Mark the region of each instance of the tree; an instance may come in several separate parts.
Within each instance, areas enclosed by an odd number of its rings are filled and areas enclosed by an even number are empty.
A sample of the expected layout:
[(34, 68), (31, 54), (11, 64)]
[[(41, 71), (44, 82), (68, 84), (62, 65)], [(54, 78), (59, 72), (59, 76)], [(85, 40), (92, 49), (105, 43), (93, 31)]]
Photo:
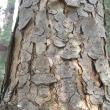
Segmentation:
[(10, 49), (7, 62), (6, 74), (3, 83), (1, 91), (1, 101), (2, 105), (5, 104), (4, 110), (68, 110), (110, 110), (110, 70), (108, 62), (108, 56), (106, 50), (106, 38), (104, 26), (104, 11), (103, 0), (39, 0), (21, 0), (19, 9), (18, 18), (14, 31), (12, 35), (12, 39), (10, 45)]

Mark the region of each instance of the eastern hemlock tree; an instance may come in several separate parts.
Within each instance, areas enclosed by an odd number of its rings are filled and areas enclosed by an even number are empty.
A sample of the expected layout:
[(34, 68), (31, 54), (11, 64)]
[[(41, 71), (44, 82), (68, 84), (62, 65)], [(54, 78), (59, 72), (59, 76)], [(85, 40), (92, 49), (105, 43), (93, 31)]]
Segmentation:
[(110, 110), (110, 70), (108, 62), (108, 57), (106, 49), (106, 38), (104, 26), (104, 11), (103, 0), (21, 0), (19, 8), (18, 16), (12, 37), (10, 45), (10, 49), (7, 61), (6, 72), (1, 91), (1, 104), (4, 105), (4, 110), (49, 110)]

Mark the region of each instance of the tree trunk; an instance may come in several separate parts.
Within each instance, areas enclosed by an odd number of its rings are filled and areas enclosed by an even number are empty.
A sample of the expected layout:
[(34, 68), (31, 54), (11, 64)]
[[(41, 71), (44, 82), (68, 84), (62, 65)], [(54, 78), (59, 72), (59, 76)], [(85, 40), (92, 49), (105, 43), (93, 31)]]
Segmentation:
[(12, 37), (9, 55), (7, 62), (5, 79), (2, 86), (1, 95), (1, 101), (2, 105), (5, 104), (4, 110), (110, 110), (110, 70), (108, 62), (108, 58), (106, 50), (106, 37), (104, 27), (104, 9), (102, 0), (21, 0), (19, 9), (18, 18)]

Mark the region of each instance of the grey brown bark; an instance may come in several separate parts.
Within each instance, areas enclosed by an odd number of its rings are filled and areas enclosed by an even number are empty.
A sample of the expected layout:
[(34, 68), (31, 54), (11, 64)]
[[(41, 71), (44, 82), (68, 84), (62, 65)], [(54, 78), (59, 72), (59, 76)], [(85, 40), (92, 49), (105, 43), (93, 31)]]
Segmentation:
[(5, 110), (63, 110), (110, 110), (110, 70), (108, 62), (108, 58), (106, 50), (106, 38), (104, 26), (104, 15), (103, 0), (39, 0), (21, 0), (18, 16), (18, 20), (13, 35), (12, 45), (10, 51), (6, 75), (3, 85), (1, 99), (1, 103), (6, 105)]

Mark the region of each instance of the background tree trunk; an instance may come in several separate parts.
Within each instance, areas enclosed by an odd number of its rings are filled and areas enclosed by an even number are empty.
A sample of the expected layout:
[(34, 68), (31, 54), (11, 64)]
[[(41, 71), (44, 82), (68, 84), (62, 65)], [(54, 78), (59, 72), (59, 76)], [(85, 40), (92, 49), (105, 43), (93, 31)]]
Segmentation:
[(1, 103), (5, 104), (5, 110), (69, 110), (110, 110), (110, 70), (108, 62), (108, 58), (106, 50), (106, 37), (104, 27), (104, 15), (103, 0), (39, 0), (21, 0), (19, 10), (18, 17), (12, 38), (8, 60), (6, 73), (2, 88)]

